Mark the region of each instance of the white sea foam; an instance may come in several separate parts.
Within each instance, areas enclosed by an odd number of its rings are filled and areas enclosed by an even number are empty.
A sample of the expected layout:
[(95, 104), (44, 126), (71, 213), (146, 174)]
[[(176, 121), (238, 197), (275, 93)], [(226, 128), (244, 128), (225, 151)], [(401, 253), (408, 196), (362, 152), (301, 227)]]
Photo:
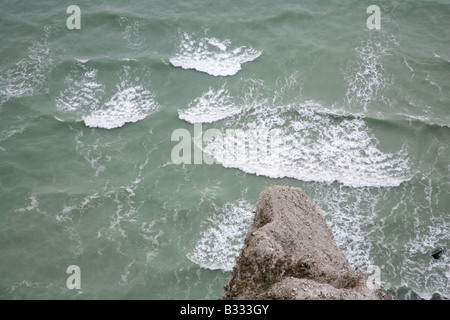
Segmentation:
[[(407, 286), (423, 297), (430, 297), (433, 293), (438, 292), (447, 298), (450, 294), (448, 283), (450, 271), (450, 256), (447, 251), (437, 260), (431, 257), (433, 250), (439, 247), (448, 249), (450, 242), (449, 234), (450, 226), (447, 216), (443, 214), (448, 198), (448, 193), (445, 188), (435, 184), (431, 178), (425, 177), (417, 183), (405, 184), (401, 189), (389, 190), (391, 197), (393, 192), (399, 201), (389, 212), (385, 212), (380, 225), (385, 225), (386, 232), (382, 233), (384, 250), (389, 256), (391, 252), (398, 253), (392, 257), (386, 257), (383, 261), (386, 265), (385, 272), (398, 275), (398, 283)], [(383, 199), (388, 198), (384, 195)]]
[(154, 100), (154, 96), (150, 91), (146, 90), (141, 86), (135, 86), (121, 89), (108, 101), (104, 104), (104, 108), (95, 110), (90, 115), (82, 117), (87, 127), (95, 127), (107, 129), (111, 129), (121, 127), (127, 123), (136, 122), (146, 118), (149, 114), (154, 112), (159, 108), (159, 104)]
[(160, 239), (164, 235), (164, 231), (161, 230), (156, 223), (164, 223), (160, 221), (153, 220), (152, 222), (144, 222), (139, 229), (139, 233), (142, 237), (147, 243), (145, 247), (146, 254), (145, 252), (147, 262), (151, 261), (158, 253), (158, 252), (161, 247)]
[[(448, 235), (449, 223), (440, 210), (448, 198), (444, 188), (436, 188), (431, 179), (426, 179), (419, 182), (413, 181), (404, 183), (398, 188), (349, 188), (342, 186), (312, 186), (308, 193), (325, 216), (328, 224), (332, 230), (335, 241), (342, 250), (353, 267), (357, 267), (364, 272), (369, 265), (378, 265), (381, 269), (381, 282), (386, 281), (390, 287), (405, 285), (423, 297), (439, 291), (444, 297), (449, 295), (448, 281), (449, 267), (449, 255), (445, 254), (438, 260), (432, 259), (431, 254), (435, 248), (441, 247), (448, 248), (449, 239)], [(394, 199), (395, 203), (387, 204), (388, 208), (386, 212), (386, 199)], [(423, 193), (424, 197), (418, 194)]]
[(331, 187), (327, 188), (319, 187), (309, 193), (316, 205), (326, 218), (328, 224), (332, 231), (335, 242), (339, 246), (350, 263), (355, 268), (364, 269), (373, 263), (371, 253), (374, 240), (382, 227), (376, 220), (379, 215), (376, 209), (382, 199), (382, 191), (378, 192), (373, 192), (368, 188), (347, 188), (339, 185), (337, 188)]
[(126, 284), (127, 284), (128, 280), (128, 275), (129, 277), (131, 267), (135, 264), (135, 260), (133, 260), (126, 266), (122, 275), (121, 276), (121, 281), (118, 283), (122, 286)]
[[(238, 168), (246, 172), (276, 178), (289, 177), (304, 181), (315, 181), (329, 183), (337, 181), (345, 185), (357, 187), (368, 186), (398, 186), (404, 181), (409, 179), (409, 163), (406, 150), (402, 149), (395, 153), (385, 153), (378, 148), (378, 141), (371, 133), (364, 120), (340, 118), (315, 112), (316, 108), (323, 110), (319, 103), (314, 101), (307, 101), (303, 103), (277, 107), (267, 106), (246, 113), (241, 119), (247, 119), (242, 124), (239, 119), (229, 118), (228, 125), (247, 131), (251, 129), (270, 133), (278, 130), (280, 144), (268, 144), (267, 160), (259, 154), (252, 158), (247, 150), (233, 150), (239, 153), (236, 157), (226, 157), (226, 153), (222, 146), (223, 142), (218, 140), (207, 142), (203, 150), (212, 156), (225, 167)], [(276, 165), (264, 165), (271, 162), (270, 158), (278, 160)], [(269, 149), (274, 145), (277, 149)]]
[(211, 123), (234, 115), (242, 111), (242, 107), (236, 106), (232, 99), (228, 90), (224, 85), (221, 89), (215, 90), (211, 88), (193, 101), (188, 104), (188, 108), (184, 110), (178, 110), (179, 118), (191, 123)]
[(380, 58), (391, 54), (389, 48), (397, 43), (393, 37), (382, 34), (379, 38), (373, 39), (369, 39), (361, 41), (361, 45), (355, 49), (357, 56), (349, 65), (347, 69), (344, 73), (348, 88), (346, 94), (347, 103), (351, 105), (356, 103), (363, 107), (364, 112), (370, 102), (381, 101), (386, 104), (390, 104), (384, 93), (384, 91), (392, 85), (393, 81), (393, 77), (391, 73), (385, 69)]
[(73, 71), (67, 76), (65, 81), (68, 86), (55, 100), (57, 109), (73, 115), (76, 121), (83, 120), (86, 126), (107, 129), (112, 129), (121, 127), (127, 123), (136, 122), (142, 120), (151, 114), (158, 111), (160, 106), (155, 99), (155, 95), (140, 84), (139, 77), (132, 78), (130, 74), (132, 69), (128, 66), (121, 69), (119, 73), (119, 83), (116, 87), (116, 91), (113, 96), (108, 99), (105, 93), (105, 86), (96, 80), (98, 71), (97, 69), (91, 68), (79, 63)]
[[(222, 128), (216, 128), (222, 133), (222, 139), (216, 135), (212, 140), (205, 140), (200, 148), (225, 167), (237, 168), (249, 173), (276, 178), (289, 177), (304, 181), (315, 181), (329, 183), (337, 181), (345, 185), (357, 187), (370, 186), (397, 186), (411, 177), (407, 150), (399, 146), (400, 150), (394, 153), (383, 152), (379, 147), (377, 138), (372, 134), (365, 120), (329, 112), (330, 108), (325, 107), (317, 101), (289, 102), (285, 98), (286, 92), (294, 101), (298, 101), (301, 89), (296, 78), (289, 77), (282, 81), (277, 81), (276, 85), (269, 88), (262, 82), (254, 80), (244, 82), (236, 100), (224, 86), (218, 91), (210, 90), (192, 102), (187, 110), (179, 111), (180, 117), (192, 123), (209, 123), (219, 119), (225, 119)], [(236, 147), (236, 143), (232, 143), (233, 150), (227, 148), (227, 133), (232, 131), (237, 133), (242, 132), (247, 140), (238, 146), (245, 145), (245, 148)], [(250, 152), (255, 148), (266, 152)], [(213, 126), (203, 127), (205, 131)]]
[(403, 61), (404, 59), (404, 63), (408, 69), (409, 69), (411, 73), (413, 73), (412, 77), (414, 77), (414, 70), (409, 64), (406, 58), (404, 56)]
[(426, 115), (415, 115), (401, 114), (404, 118), (410, 120), (414, 120), (425, 123), (431, 125), (435, 125), (437, 126), (450, 128), (450, 123), (445, 119), (439, 118), (441, 119), (434, 118), (427, 113)]
[(36, 195), (34, 194), (29, 197), (30, 203), (31, 204), (26, 207), (17, 209), (16, 212), (34, 211), (40, 212), (38, 208), (39, 204), (39, 202)]
[(101, 103), (105, 89), (103, 85), (96, 80), (98, 71), (97, 69), (88, 67), (79, 62), (66, 77), (64, 82), (67, 86), (55, 100), (56, 106), (59, 111), (68, 112), (74, 115), (76, 120), (80, 119), (82, 115), (88, 112), (92, 109), (96, 110)]
[(0, 143), (4, 142), (12, 137), (17, 134), (20, 134), (24, 132), (28, 124), (28, 121), (23, 119), (22, 117), (17, 117), (8, 127), (1, 130), (0, 133)]
[(427, 77), (426, 75), (425, 81), (426, 81), (432, 86), (436, 87), (439, 91), (439, 93), (443, 94), (442, 93), (442, 88), (429, 76), (431, 75), (427, 73)]
[[(191, 123), (211, 123), (243, 113), (244, 110), (257, 109), (263, 106), (267, 101), (261, 93), (267, 91), (263, 81), (249, 78), (239, 83), (237, 91), (235, 87), (232, 95), (226, 83), (220, 89), (216, 90), (211, 88), (195, 99), (188, 104), (187, 109), (179, 110), (179, 118)], [(287, 77), (285, 87), (294, 87), (295, 80)], [(278, 94), (274, 99), (279, 98)]]
[[(20, 299), (24, 299), (24, 292), (29, 292), (31, 289), (38, 288), (47, 290), (51, 288), (54, 284), (52, 283), (34, 282), (26, 279), (19, 282), (14, 283), (9, 287), (5, 289), (5, 291), (13, 296), (13, 298)], [(17, 297), (15, 297), (16, 291), (18, 291)]]
[(141, 30), (143, 26), (142, 22), (138, 20), (130, 22), (128, 18), (124, 17), (119, 17), (117, 21), (122, 30), (122, 37), (126, 40), (128, 44), (131, 49), (138, 49), (143, 47), (144, 43), (141, 34)]
[(14, 66), (6, 67), (0, 71), (0, 105), (12, 98), (24, 97), (47, 93), (48, 91), (46, 78), (48, 74), (54, 66), (53, 59), (48, 42), (48, 39), (53, 30), (49, 27), (46, 27), (44, 37), (38, 41), (34, 42), (28, 49), (28, 57), (16, 62)]
[(252, 222), (253, 216), (253, 205), (244, 200), (240, 200), (234, 203), (227, 203), (222, 207), (217, 209), (213, 216), (208, 219), (207, 224), (207, 229), (201, 233), (201, 237), (195, 246), (193, 250), (186, 255), (190, 260), (204, 268), (214, 270), (221, 269), (227, 271), (231, 271), (241, 248), (247, 231)]
[(231, 48), (231, 39), (221, 40), (213, 37), (209, 38), (205, 37), (201, 38), (197, 38), (186, 33), (185, 32), (178, 48), (178, 52), (170, 60), (173, 66), (188, 69), (194, 69), (198, 71), (207, 73), (214, 76), (230, 76), (235, 74), (241, 70), (241, 64), (255, 60), (260, 56), (261, 52), (255, 49), (244, 46)]

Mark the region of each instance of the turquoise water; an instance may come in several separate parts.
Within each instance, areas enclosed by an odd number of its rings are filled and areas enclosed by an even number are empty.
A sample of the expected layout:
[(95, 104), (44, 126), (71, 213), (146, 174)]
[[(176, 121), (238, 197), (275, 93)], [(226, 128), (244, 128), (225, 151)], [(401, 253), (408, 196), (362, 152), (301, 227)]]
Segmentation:
[[(450, 1), (200, 1), (76, 1), (81, 10), (81, 29), (67, 29), (67, 4), (49, 1), (3, 1), (0, 12), (0, 299), (217, 299), (221, 294), (254, 213), (259, 193), (270, 183), (301, 187), (324, 214), (336, 240), (353, 266), (367, 272), (372, 265), (379, 267), (379, 282), (401, 299), (429, 298), (435, 293), (449, 298), (450, 196), (449, 180), (450, 102)], [(191, 163), (176, 164), (171, 154), (180, 141), (171, 137), (176, 130), (194, 136), (201, 124), (203, 134), (212, 128), (224, 136), (229, 132), (277, 133), (277, 150), (271, 143), (267, 154), (249, 155), (236, 148), (235, 157), (224, 157), (219, 148), (222, 140), (192, 140)], [(368, 5), (377, 4), (381, 12), (381, 29), (369, 29), (366, 25)], [(73, 264), (80, 268), (80, 289), (67, 288), (67, 268)], [(216, 163), (194, 162), (197, 146), (216, 159)], [(447, 249), (440, 259), (433, 259), (430, 254), (438, 247)]]

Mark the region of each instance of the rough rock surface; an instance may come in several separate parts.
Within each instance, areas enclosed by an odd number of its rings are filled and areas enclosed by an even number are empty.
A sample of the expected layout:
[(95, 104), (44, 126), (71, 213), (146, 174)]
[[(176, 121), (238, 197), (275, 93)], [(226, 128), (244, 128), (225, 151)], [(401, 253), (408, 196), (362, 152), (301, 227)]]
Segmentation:
[(224, 291), (221, 299), (300, 299), (383, 300), (391, 300), (395, 298), (383, 288), (367, 285), (368, 277), (359, 270), (353, 270), (348, 261), (335, 243), (331, 231), (327, 225), (324, 217), (317, 209), (310, 198), (299, 188), (276, 186), (270, 186), (260, 194), (253, 223), (246, 236), (244, 245), (236, 261), (230, 280), (224, 287)]

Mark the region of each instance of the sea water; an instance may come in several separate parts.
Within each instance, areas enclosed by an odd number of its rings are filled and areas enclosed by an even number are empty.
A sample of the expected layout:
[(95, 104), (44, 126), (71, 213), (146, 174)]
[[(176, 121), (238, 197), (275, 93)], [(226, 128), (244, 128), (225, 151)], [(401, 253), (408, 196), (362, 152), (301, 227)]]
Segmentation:
[[(434, 294), (449, 298), (450, 198), (450, 50), (450, 2), (442, 0), (386, 1), (248, 0), (198, 1), (77, 1), (79, 28), (67, 27), (75, 11), (67, 11), (68, 4), (53, 0), (2, 2), (0, 15), (0, 299), (219, 299), (253, 218), (259, 193), (271, 183), (302, 188), (324, 215), (337, 243), (353, 266), (372, 276), (400, 299), (429, 298)], [(263, 155), (232, 147), (234, 157), (223, 157), (223, 139), (205, 139), (207, 131), (225, 139), (230, 131), (244, 133), (277, 133), (276, 153), (270, 146)], [(192, 161), (174, 161), (174, 149), (189, 138)], [(368, 6), (379, 7), (379, 28), (370, 28)], [(430, 256), (436, 248), (446, 249), (438, 260)], [(185, 139), (173, 138), (174, 132), (183, 132)], [(189, 156), (185, 147), (179, 155)]]

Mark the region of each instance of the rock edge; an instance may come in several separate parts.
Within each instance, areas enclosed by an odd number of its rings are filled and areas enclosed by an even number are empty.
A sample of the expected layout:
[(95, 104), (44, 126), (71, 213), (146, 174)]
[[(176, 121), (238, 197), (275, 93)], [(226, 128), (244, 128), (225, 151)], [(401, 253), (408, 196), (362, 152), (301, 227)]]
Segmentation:
[(305, 300), (395, 300), (394, 296), (381, 287), (374, 287), (372, 282), (368, 281), (368, 276), (359, 271), (353, 269), (344, 255), (335, 243), (331, 230), (327, 225), (325, 219), (315, 206), (310, 198), (299, 188), (280, 186), (269, 186), (261, 193), (258, 200), (256, 212), (252, 225), (247, 233), (243, 247), (237, 259), (230, 278), (224, 289), (221, 299), (226, 300), (249, 300), (262, 299), (267, 300), (282, 299)]

